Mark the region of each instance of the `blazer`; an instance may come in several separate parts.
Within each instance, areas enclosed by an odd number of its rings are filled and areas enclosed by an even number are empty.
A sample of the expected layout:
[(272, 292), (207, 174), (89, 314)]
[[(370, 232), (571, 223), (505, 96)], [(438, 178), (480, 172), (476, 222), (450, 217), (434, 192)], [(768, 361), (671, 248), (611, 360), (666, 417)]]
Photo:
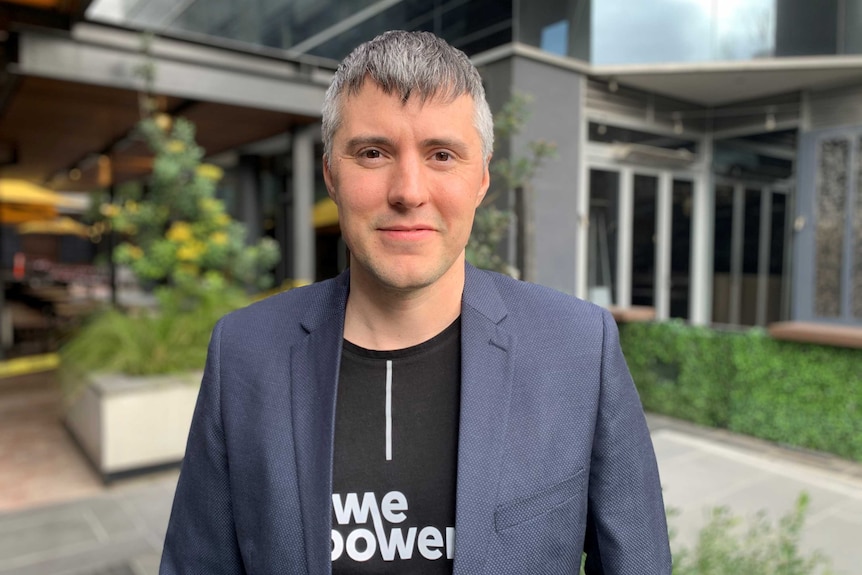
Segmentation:
[[(616, 325), (607, 310), (550, 289), (467, 266), (462, 305), (462, 379), (457, 474), (454, 575), (578, 574), (583, 549), (588, 553), (587, 573), (664, 575), (672, 573), (666, 522), (655, 456), (641, 406), (619, 346)], [(347, 271), (338, 278), (283, 293), (224, 316), (215, 327), (178, 482), (160, 568), (160, 574), (295, 574), (322, 575), (331, 573), (331, 495), (334, 413), (349, 279)]]

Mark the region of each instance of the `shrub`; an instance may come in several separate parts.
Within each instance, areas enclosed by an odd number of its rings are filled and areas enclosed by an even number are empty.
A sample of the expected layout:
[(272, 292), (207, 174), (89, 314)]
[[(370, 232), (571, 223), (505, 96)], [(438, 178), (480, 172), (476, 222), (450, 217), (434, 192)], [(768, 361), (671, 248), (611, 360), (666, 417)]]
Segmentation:
[[(749, 523), (746, 529), (741, 530), (743, 521), (724, 507), (713, 508), (710, 513), (710, 520), (699, 533), (695, 546), (691, 549), (684, 548), (676, 549), (673, 555), (673, 575), (831, 575), (830, 562), (821, 552), (816, 551), (806, 556), (800, 549), (800, 540), (809, 502), (808, 496), (803, 492), (797, 500), (793, 509), (773, 524), (764, 512), (757, 514)], [(671, 509), (668, 513), (670, 523), (675, 515), (675, 510)], [(580, 575), (584, 575), (584, 558), (582, 558)], [(673, 530), (669, 535), (673, 541)]]
[(203, 369), (212, 329), (219, 318), (226, 313), (249, 302), (240, 291), (224, 291), (218, 294), (210, 293), (201, 298), (194, 298), (192, 303), (177, 290), (162, 289), (157, 292), (160, 305), (158, 313), (152, 310), (139, 310), (133, 314), (110, 309), (92, 317), (60, 351), (62, 365), (61, 380), (65, 397), (70, 400), (88, 384), (86, 373), (114, 372), (132, 375), (156, 375)]
[(821, 552), (815, 552), (806, 557), (800, 550), (800, 539), (808, 505), (808, 496), (803, 493), (799, 497), (793, 510), (773, 524), (763, 511), (752, 519), (746, 529), (740, 530), (743, 521), (732, 515), (726, 507), (712, 509), (709, 523), (701, 530), (694, 548), (678, 550), (674, 555), (673, 575), (828, 575), (829, 571), (829, 561)]
[(763, 330), (729, 333), (672, 322), (628, 324), (621, 327), (621, 343), (645, 409), (704, 425), (718, 427), (790, 445), (831, 452), (847, 458), (862, 461), (862, 351), (858, 350), (772, 340)]

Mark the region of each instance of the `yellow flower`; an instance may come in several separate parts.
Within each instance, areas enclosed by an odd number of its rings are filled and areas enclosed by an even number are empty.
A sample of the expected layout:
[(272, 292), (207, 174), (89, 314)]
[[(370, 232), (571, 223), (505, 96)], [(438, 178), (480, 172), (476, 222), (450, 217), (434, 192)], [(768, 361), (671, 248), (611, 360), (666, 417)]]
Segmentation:
[(167, 233), (166, 236), (168, 240), (176, 242), (184, 242), (190, 240), (192, 237), (192, 233), (191, 226), (186, 222), (179, 221), (173, 223)]
[(220, 226), (225, 226), (230, 223), (231, 219), (229, 215), (224, 213), (216, 215), (215, 220), (216, 224)]
[(137, 203), (133, 201), (129, 200), (130, 201), (127, 201), (124, 207), (129, 213), (134, 214), (138, 212), (139, 211), (139, 207)]
[(128, 251), (131, 258), (137, 260), (143, 257), (144, 253), (142, 249), (137, 246), (131, 246)]
[(224, 232), (215, 232), (211, 237), (212, 243), (216, 245), (226, 245), (228, 241), (228, 235)]
[(219, 181), (223, 176), (223, 170), (218, 166), (211, 164), (202, 164), (197, 167), (196, 172), (198, 176), (213, 181)]
[(177, 251), (177, 258), (182, 261), (187, 261), (185, 262), (196, 260), (205, 251), (205, 245), (198, 241), (192, 241), (179, 247)]
[(158, 128), (164, 132), (166, 132), (170, 129), (173, 122), (172, 118), (168, 114), (160, 113), (155, 116), (155, 122)]
[(173, 153), (179, 153), (184, 152), (186, 148), (185, 144), (181, 140), (173, 139), (168, 142), (166, 147), (168, 152)]
[(105, 216), (110, 218), (115, 217), (120, 213), (120, 209), (117, 205), (109, 203), (100, 205), (100, 213)]

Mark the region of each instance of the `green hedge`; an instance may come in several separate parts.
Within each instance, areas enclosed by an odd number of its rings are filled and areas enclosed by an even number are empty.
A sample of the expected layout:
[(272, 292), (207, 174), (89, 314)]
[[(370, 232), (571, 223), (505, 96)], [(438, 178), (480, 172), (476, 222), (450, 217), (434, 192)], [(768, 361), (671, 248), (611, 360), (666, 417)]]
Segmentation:
[(784, 444), (834, 453), (846, 458), (862, 461), (862, 350), (778, 341), (757, 329), (739, 333), (723, 332), (673, 321), (662, 323), (633, 323), (620, 326), (621, 343), (645, 409), (708, 426), (718, 427)]

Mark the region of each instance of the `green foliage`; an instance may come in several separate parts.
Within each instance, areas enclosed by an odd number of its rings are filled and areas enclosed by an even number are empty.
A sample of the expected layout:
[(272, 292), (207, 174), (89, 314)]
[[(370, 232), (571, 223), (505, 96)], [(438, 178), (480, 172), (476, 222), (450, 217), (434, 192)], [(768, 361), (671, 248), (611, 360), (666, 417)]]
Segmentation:
[(271, 270), (278, 261), (279, 253), (277, 242), (267, 237), (252, 245), (246, 245), (245, 228), (226, 213), (224, 203), (215, 197), (216, 186), (222, 175), (220, 168), (202, 163), (204, 152), (195, 142), (195, 130), (192, 123), (182, 118), (173, 121), (162, 114), (140, 121), (138, 130), (155, 155), (146, 195), (142, 195), (139, 188), (129, 188), (115, 203), (102, 205), (102, 213), (108, 217), (114, 229), (126, 237), (114, 252), (115, 261), (130, 267), (142, 282), (166, 283), (188, 295), (200, 297), (209, 292), (219, 292), (230, 286), (244, 286), (264, 290), (272, 285)]
[(246, 296), (238, 290), (226, 290), (220, 293), (211, 293), (189, 299), (177, 290), (162, 289), (157, 291), (160, 311), (142, 310), (132, 314), (110, 309), (92, 317), (60, 351), (62, 366), (61, 375), (66, 396), (71, 398), (86, 382), (85, 374), (97, 372), (114, 372), (132, 375), (155, 375), (202, 369), (205, 363), (208, 344), (214, 324), (224, 314), (248, 303)]
[(497, 247), (508, 229), (511, 218), (511, 212), (501, 210), (492, 205), (484, 205), (476, 211), (472, 232), (466, 250), (466, 260), (477, 267), (506, 273), (510, 273), (507, 263), (499, 254)]
[[(529, 187), (536, 172), (546, 160), (556, 155), (556, 144), (543, 141), (531, 141), (528, 145), (529, 151), (528, 155), (511, 158), (495, 154), (490, 166), (492, 177), (492, 191), (488, 193), (476, 213), (472, 233), (466, 249), (466, 259), (476, 267), (497, 271), (511, 275), (518, 275), (518, 270), (513, 269), (499, 254), (499, 246), (509, 229), (514, 215), (510, 209), (501, 209), (497, 204), (501, 191), (523, 193), (524, 189)], [(531, 97), (521, 94), (515, 94), (494, 116), (495, 146), (499, 147), (521, 131), (529, 117), (528, 109)]]
[(858, 350), (774, 340), (760, 329), (737, 333), (721, 332), (676, 322), (627, 324), (621, 327), (621, 343), (645, 409), (709, 426), (719, 427), (789, 445), (831, 452), (847, 458), (862, 461), (862, 352)]
[(752, 519), (746, 529), (741, 531), (742, 521), (725, 507), (713, 508), (709, 522), (701, 531), (694, 549), (677, 551), (674, 555), (673, 575), (826, 575), (830, 573), (828, 560), (819, 551), (807, 556), (800, 551), (800, 539), (808, 505), (808, 496), (803, 493), (799, 497), (793, 510), (779, 519), (776, 526), (762, 512)]
[[(761, 511), (745, 525), (741, 518), (732, 514), (727, 507), (718, 507), (711, 510), (709, 523), (698, 533), (697, 542), (692, 549), (683, 548), (675, 549), (673, 555), (673, 575), (831, 575), (830, 562), (822, 553), (816, 551), (807, 555), (800, 550), (800, 541), (809, 503), (808, 495), (803, 492), (798, 498), (793, 509), (774, 523)], [(670, 524), (676, 513), (671, 508), (668, 514)], [(579, 574), (584, 575), (584, 557)], [(670, 536), (672, 542), (675, 535), (672, 530)]]

